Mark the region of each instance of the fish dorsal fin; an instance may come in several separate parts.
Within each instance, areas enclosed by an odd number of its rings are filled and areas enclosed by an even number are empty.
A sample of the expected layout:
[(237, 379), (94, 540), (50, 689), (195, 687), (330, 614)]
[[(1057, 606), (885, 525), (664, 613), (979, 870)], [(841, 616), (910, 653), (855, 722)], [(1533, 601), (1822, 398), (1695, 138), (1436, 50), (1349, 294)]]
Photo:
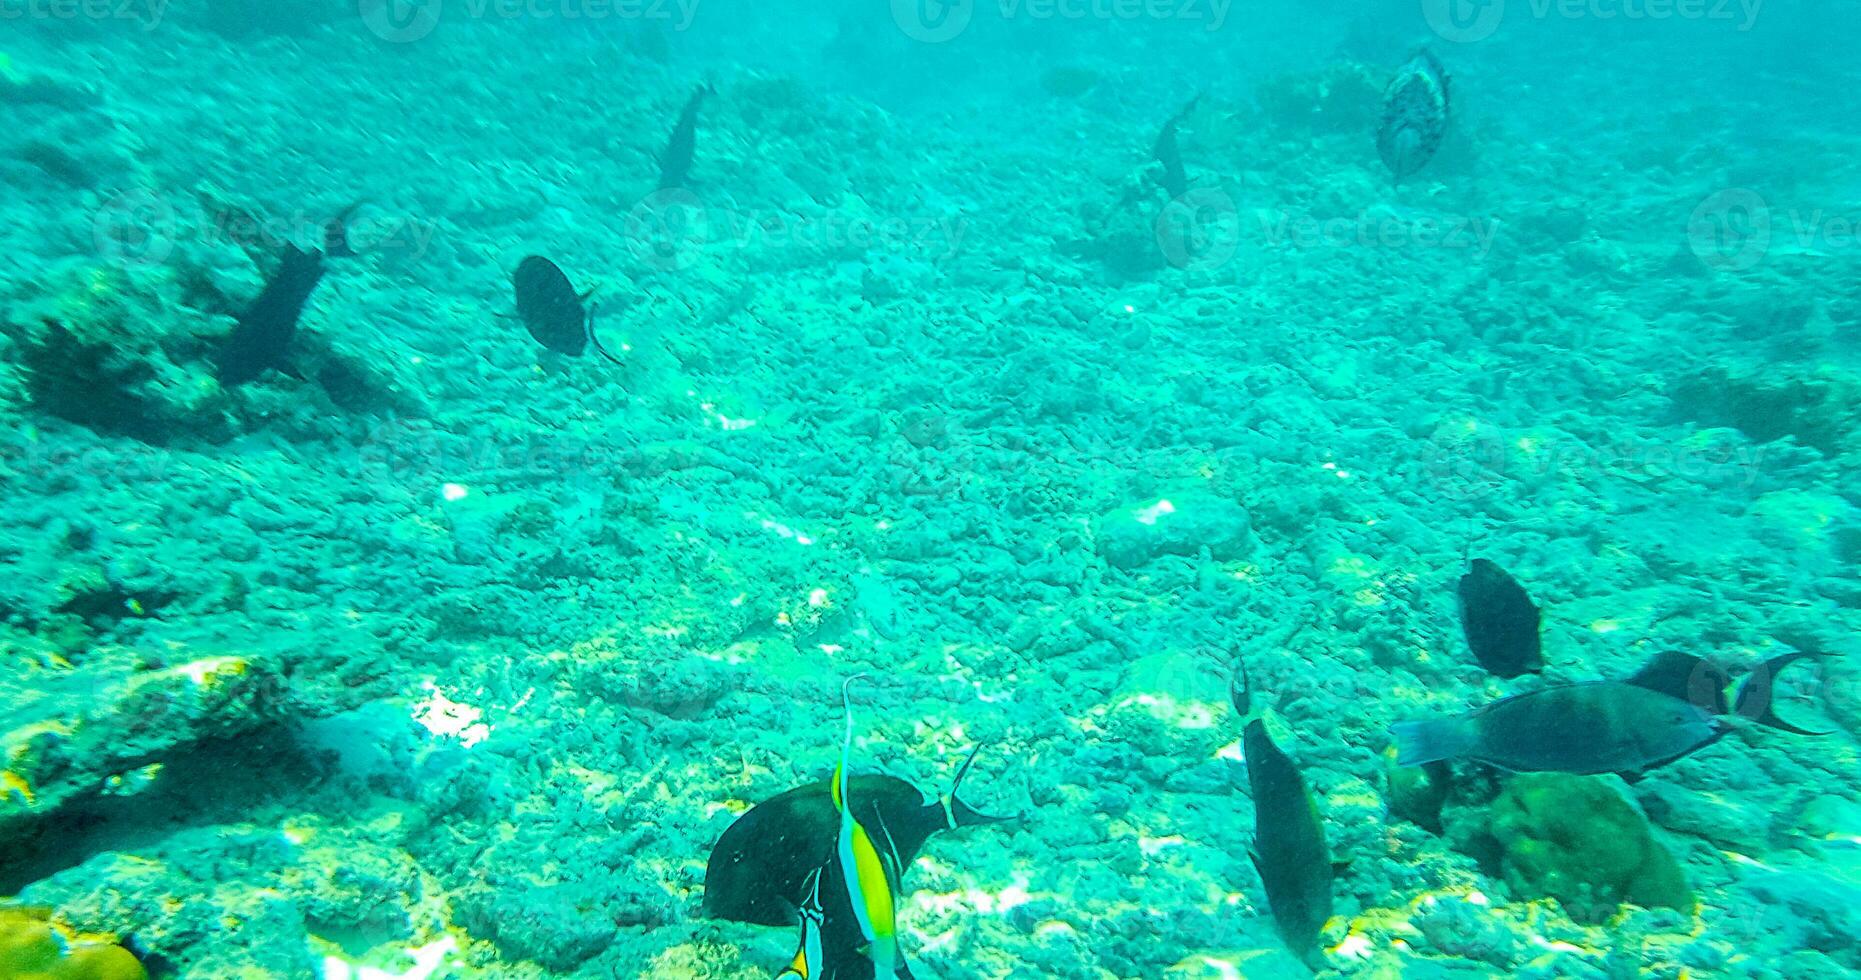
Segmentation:
[(962, 827), (1004, 822), (1015, 818), (984, 813), (967, 804), (959, 794), (960, 787), (980, 752), (987, 743), (978, 743), (971, 751), (952, 782), (948, 796), (941, 800), (946, 830)]
[(1668, 651), (1660, 654), (1633, 675), (1626, 679), (1626, 683), (1688, 702), (1713, 715), (1721, 715), (1729, 711), (1724, 691), (1730, 678), (1724, 669), (1703, 658), (1677, 651)]

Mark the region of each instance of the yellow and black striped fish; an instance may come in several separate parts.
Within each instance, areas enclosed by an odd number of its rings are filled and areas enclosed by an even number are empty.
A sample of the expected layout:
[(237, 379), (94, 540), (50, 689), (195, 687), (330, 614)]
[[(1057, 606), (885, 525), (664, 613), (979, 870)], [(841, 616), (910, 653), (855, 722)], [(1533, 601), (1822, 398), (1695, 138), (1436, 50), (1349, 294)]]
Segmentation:
[(810, 877), (808, 898), (798, 907), (799, 925), (798, 949), (789, 965), (775, 976), (774, 980), (818, 980), (824, 961), (822, 934), (824, 915), (819, 892), (821, 870), (817, 869)]
[(899, 980), (910, 975), (902, 960), (896, 933), (895, 887), (900, 870), (896, 850), (888, 838), (883, 856), (866, 828), (855, 818), (848, 794), (848, 771), (853, 725), (849, 688), (856, 677), (848, 679), (842, 689), (846, 726), (841, 759), (834, 775), (832, 801), (841, 818), (836, 849), (837, 870), (845, 888), (864, 946), (862, 952), (872, 962), (874, 980)]

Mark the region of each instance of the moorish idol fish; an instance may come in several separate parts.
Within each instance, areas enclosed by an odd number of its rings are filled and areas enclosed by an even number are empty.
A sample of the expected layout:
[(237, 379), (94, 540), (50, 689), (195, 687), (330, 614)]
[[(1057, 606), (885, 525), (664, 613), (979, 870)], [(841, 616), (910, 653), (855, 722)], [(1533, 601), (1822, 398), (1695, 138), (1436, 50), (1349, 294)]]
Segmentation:
[(1380, 156), (1398, 183), (1420, 170), (1437, 152), (1447, 132), (1450, 118), (1450, 81), (1445, 69), (1432, 53), (1424, 49), (1399, 71), (1386, 90), (1382, 117), (1377, 136), (1377, 148)]
[(1304, 779), (1292, 760), (1274, 743), (1261, 717), (1250, 717), (1244, 728), (1243, 751), (1255, 816), (1254, 840), (1249, 855), (1261, 880), (1278, 933), (1291, 951), (1310, 965), (1318, 954), (1319, 936), (1331, 915), (1335, 867), (1330, 856), (1322, 819)]
[(1715, 743), (1733, 729), (1721, 716), (1732, 712), (1768, 727), (1803, 735), (1823, 735), (1785, 722), (1773, 712), (1774, 676), (1787, 665), (1810, 654), (1792, 653), (1771, 659), (1754, 670), (1742, 684), (1728, 713), (1724, 689), (1730, 678), (1722, 668), (1691, 654), (1667, 651), (1628, 679), (1581, 682), (1546, 688), (1502, 699), (1457, 717), (1401, 722), (1391, 727), (1400, 765), (1467, 759), (1515, 772), (1615, 773), (1631, 779)]
[(874, 980), (898, 980), (909, 975), (898, 945), (895, 919), (897, 884), (903, 869), (894, 844), (888, 836), (880, 838), (886, 850), (882, 854), (868, 830), (854, 815), (849, 789), (848, 772), (854, 727), (849, 689), (856, 676), (843, 684), (845, 727), (841, 758), (833, 777), (832, 802), (840, 817), (835, 853), (836, 861), (828, 866), (844, 887), (860, 937), (864, 942), (862, 953), (872, 962)]
[(578, 294), (564, 272), (550, 259), (534, 255), (524, 258), (512, 277), (517, 314), (533, 337), (546, 348), (572, 357), (579, 356), (590, 342), (606, 360), (624, 366), (625, 362), (608, 352), (596, 337), (594, 327), (596, 306), (584, 306), (594, 290)]
[(224, 387), (234, 387), (253, 380), (269, 370), (290, 372), (289, 348), (305, 306), (326, 272), (324, 261), (326, 257), (350, 257), (355, 254), (347, 239), (347, 220), (361, 204), (357, 202), (337, 214), (324, 228), (324, 248), (303, 250), (287, 243), (277, 268), (248, 309), (238, 317), (235, 327), (215, 356), (217, 378)]
[[(737, 819), (721, 837), (709, 859), (705, 882), (704, 913), (713, 918), (775, 926), (794, 926), (797, 908), (809, 891), (808, 878), (832, 859), (840, 817), (833, 801), (833, 780), (824, 780), (796, 787), (760, 803)], [(978, 745), (963, 763), (946, 798), (930, 797), (906, 780), (886, 775), (848, 776), (852, 812), (861, 824), (882, 834), (893, 845), (903, 867), (909, 867), (928, 838), (941, 831), (1007, 821), (1012, 818), (982, 814), (960, 798), (959, 789), (982, 747)], [(828, 898), (831, 919), (834, 901)]]
[(1458, 580), (1457, 603), (1465, 635), (1475, 659), (1488, 671), (1501, 678), (1513, 678), (1525, 673), (1537, 673), (1543, 670), (1540, 624), (1541, 612), (1517, 581), (1498, 565), (1486, 559), (1473, 559), (1469, 570)]
[(824, 965), (824, 953), (822, 944), (824, 914), (820, 899), (820, 880), (823, 869), (818, 869), (810, 875), (808, 896), (797, 910), (799, 921), (798, 950), (789, 965), (776, 975), (775, 979), (816, 980), (817, 973)]

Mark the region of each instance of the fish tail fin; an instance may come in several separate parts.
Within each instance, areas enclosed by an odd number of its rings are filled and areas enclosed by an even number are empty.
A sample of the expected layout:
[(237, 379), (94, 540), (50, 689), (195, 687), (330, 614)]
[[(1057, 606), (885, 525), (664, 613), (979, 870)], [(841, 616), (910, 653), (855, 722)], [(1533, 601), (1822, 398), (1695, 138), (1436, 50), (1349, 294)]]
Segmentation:
[(1733, 711), (1738, 715), (1766, 726), (1799, 735), (1826, 735), (1832, 732), (1805, 730), (1780, 718), (1774, 711), (1774, 679), (1785, 666), (1800, 659), (1815, 658), (1819, 654), (1796, 652), (1773, 658), (1761, 664), (1750, 673), (1736, 693)]
[(325, 224), (323, 250), (325, 256), (343, 258), (355, 257), (358, 253), (354, 250), (348, 238), (349, 219), (367, 202), (363, 200), (351, 204), (340, 211)]
[(1450, 760), (1464, 756), (1473, 746), (1472, 729), (1462, 718), (1448, 718), (1400, 722), (1391, 726), (1391, 733), (1396, 745), (1398, 765), (1407, 766)]

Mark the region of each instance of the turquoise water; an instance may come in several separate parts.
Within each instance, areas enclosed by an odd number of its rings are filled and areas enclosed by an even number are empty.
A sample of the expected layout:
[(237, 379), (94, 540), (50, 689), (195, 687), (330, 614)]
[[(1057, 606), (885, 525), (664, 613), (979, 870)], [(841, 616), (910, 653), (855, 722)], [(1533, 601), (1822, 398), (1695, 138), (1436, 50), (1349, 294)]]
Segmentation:
[[(1389, 0), (1378, 4), (1133, 0), (769, 0), (0, 1), (0, 412), (0, 978), (773, 978), (807, 948), (816, 880), (826, 980), (908, 975), (931, 978), (1837, 977), (1861, 974), (1861, 674), (1854, 665), (1861, 550), (1861, 166), (1854, 104), (1861, 6), (1847, 0)], [(1437, 766), (1399, 765), (1393, 727), (1431, 719), (1468, 741)], [(1529, 598), (1463, 611), (1459, 580), (1476, 557), (1499, 566)], [(1445, 721), (1514, 695), (1545, 721)], [(1463, 621), (1527, 644), (1476, 657)], [(744, 839), (740, 876), (706, 865)], [(847, 821), (826, 787), (845, 758)], [(781, 924), (735, 921), (752, 896)], [(1557, 771), (1512, 772), (1526, 746)]]

